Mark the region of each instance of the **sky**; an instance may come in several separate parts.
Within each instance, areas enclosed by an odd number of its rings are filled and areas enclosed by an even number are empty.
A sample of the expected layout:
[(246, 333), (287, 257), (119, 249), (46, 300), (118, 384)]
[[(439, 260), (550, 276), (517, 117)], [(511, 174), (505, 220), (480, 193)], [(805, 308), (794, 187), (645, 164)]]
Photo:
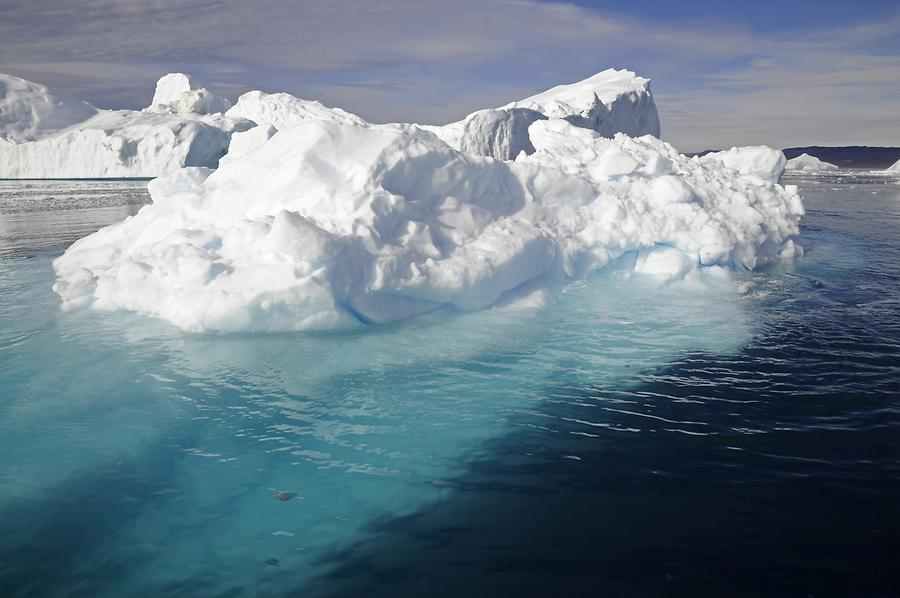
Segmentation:
[(477, 109), (498, 106), (561, 83), (573, 82), (610, 67), (627, 68), (651, 79), (665, 138), (683, 151), (757, 144), (784, 147), (811, 145), (900, 145), (900, 4), (896, 0), (688, 1), (659, 0), (548, 2), (536, 0), (238, 0), (0, 0), (0, 70), (67, 91), (104, 108), (140, 108), (150, 103), (156, 78), (168, 72), (188, 72), (213, 91), (232, 98), (251, 89), (286, 92), (350, 110), (373, 122), (405, 121), (438, 124), (454, 121)]

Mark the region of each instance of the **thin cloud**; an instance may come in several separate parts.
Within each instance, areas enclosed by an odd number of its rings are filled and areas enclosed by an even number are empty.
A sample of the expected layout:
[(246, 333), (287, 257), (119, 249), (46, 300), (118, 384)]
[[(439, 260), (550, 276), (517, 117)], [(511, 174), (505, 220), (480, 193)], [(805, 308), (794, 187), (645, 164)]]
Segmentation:
[(631, 68), (652, 78), (661, 111), (664, 136), (685, 151), (753, 142), (778, 146), (817, 143), (895, 143), (900, 136), (896, 107), (898, 93), (900, 16), (813, 33), (763, 35), (723, 23), (681, 27), (614, 16), (574, 5), (523, 0), (463, 0), (451, 3), (434, 0), (386, 0), (382, 2), (261, 0), (249, 4), (216, 0), (82, 0), (77, 3), (33, 0), (4, 8), (0, 29), (0, 69), (64, 88), (103, 106), (141, 107), (149, 102), (157, 76), (176, 69), (193, 73), (215, 91), (233, 96), (248, 89), (283, 90), (344, 107), (374, 121), (448, 122), (480, 107), (497, 105), (558, 83), (575, 80), (610, 66)]

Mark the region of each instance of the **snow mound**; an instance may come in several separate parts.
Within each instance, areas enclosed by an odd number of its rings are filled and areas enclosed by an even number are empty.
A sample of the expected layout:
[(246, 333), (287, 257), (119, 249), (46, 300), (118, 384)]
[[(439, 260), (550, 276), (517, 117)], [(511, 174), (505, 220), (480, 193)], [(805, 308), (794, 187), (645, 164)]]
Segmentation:
[(790, 171), (813, 172), (818, 172), (838, 170), (838, 166), (828, 163), (808, 154), (804, 153), (799, 156), (787, 161), (786, 170)]
[(270, 125), (279, 130), (312, 120), (330, 121), (350, 125), (366, 125), (365, 121), (358, 116), (338, 108), (327, 107), (317, 101), (301, 99), (286, 93), (269, 94), (259, 91), (252, 91), (242, 95), (234, 106), (225, 113), (228, 117), (248, 119), (260, 125)]
[(442, 126), (423, 126), (457, 149), (503, 160), (515, 159), (521, 151), (530, 154), (535, 150), (528, 137), (529, 126), (537, 120), (548, 118), (564, 119), (576, 126), (593, 130), (608, 138), (620, 132), (636, 137), (646, 135), (660, 136), (660, 125), (657, 109), (650, 88), (650, 81), (626, 70), (608, 69), (577, 83), (558, 86), (539, 94), (506, 105), (496, 110), (482, 110), (471, 114), (462, 121)]
[(715, 160), (743, 174), (755, 175), (774, 183), (780, 182), (787, 162), (783, 152), (764, 146), (749, 146), (745, 147), (735, 147), (728, 150), (706, 154), (701, 160), (706, 161)]
[(198, 84), (195, 80), (188, 75), (181, 73), (170, 73), (159, 79), (156, 85), (154, 96), (151, 105), (144, 111), (162, 113), (175, 113), (212, 114), (225, 112), (232, 104), (226, 99), (213, 94)]
[(886, 172), (891, 173), (900, 173), (900, 160), (896, 161), (893, 165), (886, 169)]
[(54, 264), (58, 279), (53, 288), (67, 308), (127, 309), (161, 318), (189, 331), (270, 331), (334, 329), (402, 319), (445, 306), (471, 311), (511, 300), (610, 267), (661, 281), (727, 279), (727, 270), (749, 268), (800, 252), (794, 243), (803, 209), (797, 190), (728, 168), (721, 161), (690, 159), (651, 135), (635, 139), (620, 134), (611, 139), (563, 120), (537, 120), (528, 129), (535, 152), (509, 163), (463, 153), (413, 125), (351, 125), (325, 120), (309, 120), (281, 130), (239, 134), (241, 152), (223, 160), (218, 170), (186, 169), (149, 183), (153, 203), (131, 218), (77, 241)]
[(97, 109), (88, 103), (33, 82), (6, 74), (0, 74), (0, 140), (16, 143), (28, 142), (56, 132), (93, 116), (97, 113)]
[[(84, 102), (68, 99), (39, 85), (4, 75), (0, 77), (0, 86), (13, 81), (15, 93), (7, 92), (0, 115), (0, 130), (16, 133), (6, 142), (0, 143), (0, 178), (147, 178), (161, 175), (188, 166), (216, 167), (220, 158), (227, 152), (232, 133), (255, 126), (250, 121), (205, 113), (227, 106), (191, 81), (186, 75), (174, 74), (162, 78), (157, 86), (154, 108), (142, 111), (124, 110), (98, 110)], [(11, 126), (2, 120), (8, 112), (15, 120)]]

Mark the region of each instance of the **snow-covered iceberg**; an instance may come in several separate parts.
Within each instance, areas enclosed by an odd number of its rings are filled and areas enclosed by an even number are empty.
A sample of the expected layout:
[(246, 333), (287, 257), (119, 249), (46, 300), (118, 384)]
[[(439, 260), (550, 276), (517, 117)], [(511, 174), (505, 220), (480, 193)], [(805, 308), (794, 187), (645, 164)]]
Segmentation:
[(772, 175), (745, 174), (716, 159), (688, 158), (654, 136), (605, 138), (601, 132), (555, 118), (533, 121), (526, 132), (535, 152), (509, 163), (460, 151), (415, 125), (372, 125), (311, 118), (277, 132), (271, 124), (235, 135), (233, 149), (217, 170), (186, 169), (150, 182), (151, 203), (134, 216), (76, 242), (54, 264), (58, 278), (54, 288), (66, 308), (85, 306), (108, 310), (125, 309), (159, 317), (189, 331), (269, 331), (334, 329), (405, 318), (444, 306), (466, 310), (542, 297), (545, 290), (605, 267), (665, 281), (727, 279), (729, 270), (749, 268), (800, 252), (795, 242), (803, 209), (796, 187), (774, 184)]
[(593, 130), (608, 138), (620, 132), (636, 138), (647, 134), (660, 137), (660, 124), (657, 109), (650, 88), (650, 81), (627, 70), (608, 69), (577, 83), (562, 85), (524, 99), (512, 102), (497, 109), (480, 110), (471, 114), (461, 121), (442, 126), (424, 126), (454, 148), (470, 153), (506, 160), (515, 159), (521, 151), (530, 154), (535, 149), (528, 135), (530, 125), (535, 121), (550, 118), (563, 119), (577, 126)]
[(230, 108), (231, 104), (227, 99), (216, 95), (203, 88), (190, 76), (182, 73), (171, 73), (160, 78), (157, 83), (153, 99), (149, 107), (144, 111), (163, 113), (215, 114), (224, 112)]
[(0, 103), (0, 142), (0, 178), (150, 178), (191, 166), (214, 167), (227, 151), (232, 133), (254, 127), (254, 122), (221, 114), (228, 102), (199, 87), (187, 75), (173, 74), (160, 79), (152, 105), (143, 111), (125, 110), (102, 110), (36, 84), (5, 75), (0, 78), (0, 88), (7, 91)]
[(0, 73), (0, 143), (25, 143), (53, 134), (74, 124), (88, 119), (96, 115), (97, 111), (92, 105), (66, 94), (49, 89), (45, 86), (16, 77)]
[(708, 153), (700, 159), (705, 162), (716, 161), (743, 174), (755, 175), (774, 183), (780, 182), (787, 162), (783, 152), (764, 146), (747, 146), (743, 147), (734, 147), (728, 150)]
[(821, 160), (806, 153), (804, 153), (788, 161), (785, 168), (787, 171), (806, 172), (821, 172), (839, 170), (838, 166)]

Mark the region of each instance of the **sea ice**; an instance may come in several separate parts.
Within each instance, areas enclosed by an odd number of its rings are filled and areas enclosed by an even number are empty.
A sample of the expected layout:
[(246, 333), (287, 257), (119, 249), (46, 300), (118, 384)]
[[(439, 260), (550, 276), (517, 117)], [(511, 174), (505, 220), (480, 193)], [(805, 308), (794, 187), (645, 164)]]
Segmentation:
[(99, 309), (127, 309), (162, 318), (188, 331), (267, 331), (333, 329), (401, 319), (446, 306), (469, 311), (504, 302), (608, 267), (662, 281), (719, 278), (730, 269), (750, 268), (800, 251), (794, 243), (803, 209), (796, 187), (776, 185), (776, 173), (741, 172), (720, 160), (688, 158), (654, 136), (605, 138), (600, 132), (553, 118), (531, 122), (527, 133), (535, 151), (508, 163), (459, 151), (415, 125), (370, 125), (312, 118), (276, 132), (272, 126), (238, 135), (240, 153), (223, 159), (218, 170), (188, 169), (150, 182), (151, 204), (129, 219), (75, 242), (54, 264), (59, 279), (54, 286), (65, 308), (89, 305)]

